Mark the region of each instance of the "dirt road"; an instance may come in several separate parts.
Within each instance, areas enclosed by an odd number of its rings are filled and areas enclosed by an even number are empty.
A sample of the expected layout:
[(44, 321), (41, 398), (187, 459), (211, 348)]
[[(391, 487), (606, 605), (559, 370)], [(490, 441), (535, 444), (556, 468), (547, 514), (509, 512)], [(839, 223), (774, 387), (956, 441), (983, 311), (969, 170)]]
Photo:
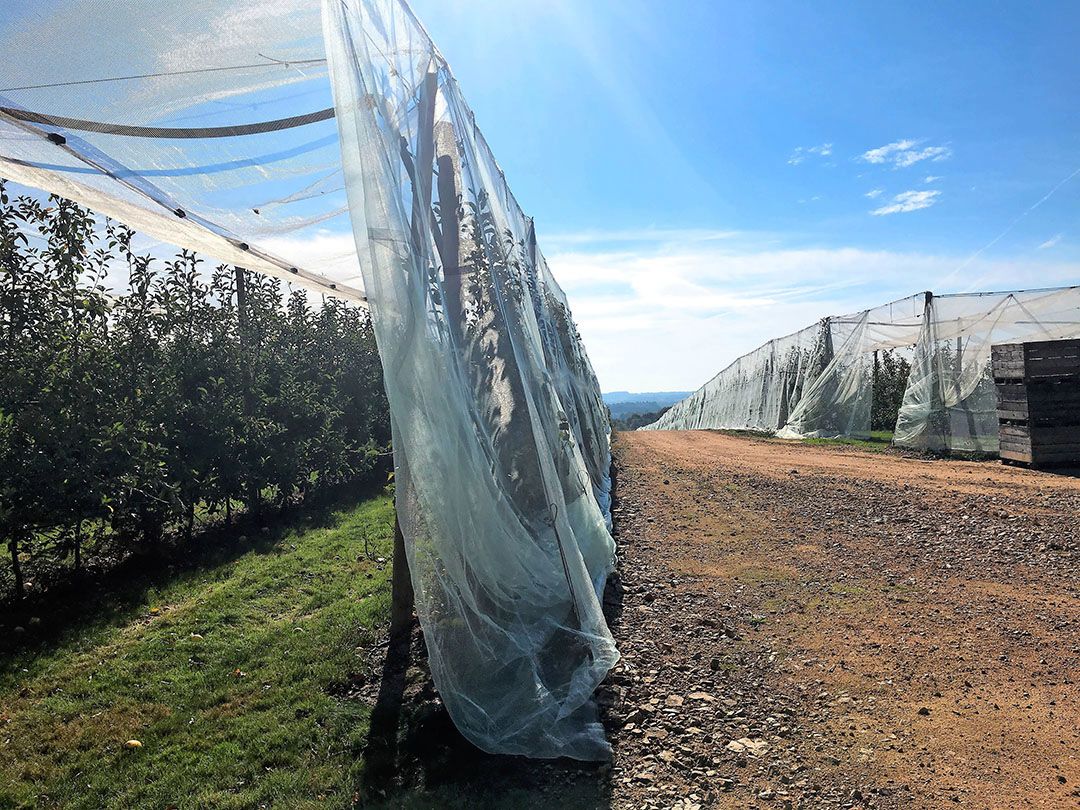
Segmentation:
[(606, 799), (613, 807), (692, 807), (1057, 808), (1080, 807), (1080, 499), (1080, 479), (1003, 467), (996, 463), (928, 461), (888, 454), (734, 437), (712, 432), (648, 432), (618, 435), (616, 522), (621, 581), (615, 583), (613, 628), (624, 658), (601, 694), (616, 755)]

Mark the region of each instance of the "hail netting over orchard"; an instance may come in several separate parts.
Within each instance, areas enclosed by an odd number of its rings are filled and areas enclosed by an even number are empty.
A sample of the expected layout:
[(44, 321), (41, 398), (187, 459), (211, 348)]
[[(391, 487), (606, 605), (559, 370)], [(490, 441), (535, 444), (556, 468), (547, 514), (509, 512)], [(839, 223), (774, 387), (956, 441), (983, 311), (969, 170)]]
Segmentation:
[(1080, 337), (1080, 286), (1042, 290), (944, 295), (922, 293), (851, 315), (826, 318), (798, 332), (771, 341), (733, 362), (688, 398), (676, 404), (655, 423), (642, 429), (750, 429), (792, 438), (817, 437), (869, 437), (870, 431), (882, 355), (899, 356), (910, 365), (895, 425), (894, 442), (901, 446), (939, 451), (998, 452), (997, 404), (991, 366), (992, 344)]
[(465, 735), (487, 751), (599, 759), (609, 753), (590, 695), (618, 657), (598, 599), (615, 554), (609, 526), (608, 428), (598, 386), (562, 294), (537, 247), (533, 226), (515, 201), (444, 60), (404, 2), (389, 0), (177, 0), (167, 3), (89, 3), (78, 0), (28, 0), (5, 11), (0, 71), (0, 176), (75, 200), (158, 238), (337, 296), (368, 301), (382, 358), (394, 438), (398, 510), (433, 676), (452, 717)]

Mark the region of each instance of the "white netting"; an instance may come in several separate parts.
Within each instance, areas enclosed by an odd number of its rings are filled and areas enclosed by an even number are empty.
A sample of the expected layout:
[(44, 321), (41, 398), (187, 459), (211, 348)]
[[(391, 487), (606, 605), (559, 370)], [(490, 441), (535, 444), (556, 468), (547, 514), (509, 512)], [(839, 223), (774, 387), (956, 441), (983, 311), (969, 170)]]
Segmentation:
[(29, 119), (28, 112), (128, 127), (204, 130), (280, 120), (332, 108), (318, 4), (304, 0), (230, 3), (220, 0), (179, 0), (167, 3), (95, 3), (31, 1), (18, 4), (1, 24), (5, 45), (0, 54), (0, 176), (63, 195), (159, 239), (195, 249), (221, 260), (348, 298), (363, 298), (354, 246), (346, 236), (349, 222), (336, 123), (330, 118), (291, 128), (222, 137), (151, 137), (98, 131), (96, 126), (61, 126)]
[(530, 222), (522, 215), (442, 59), (401, 6), (365, 4), (349, 9), (327, 0), (326, 35), (356, 236), (383, 360), (394, 429), (398, 484), (407, 505), (401, 516), (432, 666), (443, 697), (462, 730), (485, 749), (548, 756), (602, 757), (607, 746), (587, 700), (617, 656), (601, 612), (598, 590), (612, 563), (613, 545), (592, 488), (603, 490), (607, 458), (600, 395), (567, 315), (565, 303), (535, 246)]
[(869, 437), (874, 387), (874, 364), (877, 353), (899, 350), (913, 359), (893, 437), (897, 445), (918, 449), (993, 453), (998, 451), (997, 401), (991, 370), (991, 345), (1080, 336), (1080, 287), (1045, 290), (936, 296), (927, 292), (853, 315), (825, 318), (816, 325), (768, 343), (731, 364), (690, 397), (672, 407), (659, 421), (643, 429), (750, 429), (792, 438), (817, 437)]
[(537, 247), (532, 223), (516, 204), (442, 56), (401, 0), (277, 0), (175, 0), (169, 3), (87, 3), (80, 0), (29, 0), (0, 23), (0, 176), (70, 198), (164, 240), (345, 298), (369, 298), (392, 412), (398, 507), (433, 675), (450, 713), (465, 735), (488, 751), (595, 759), (609, 754), (590, 696), (618, 656), (602, 615), (599, 594), (615, 556), (609, 526), (608, 428), (598, 386), (562, 294)]
[(1080, 287), (1062, 289), (934, 296), (928, 305), (929, 317), (925, 319), (915, 351), (910, 377), (896, 427), (895, 442), (902, 446), (931, 450), (994, 453), (998, 451), (997, 395), (991, 370), (991, 346), (997, 344), (1050, 340), (1080, 336)]
[(641, 429), (743, 429), (794, 436), (816, 436), (869, 435), (874, 351), (906, 347), (914, 342), (921, 327), (924, 296), (918, 295), (856, 314), (822, 319), (819, 323), (770, 342), (733, 362), (687, 399), (675, 405), (654, 424)]

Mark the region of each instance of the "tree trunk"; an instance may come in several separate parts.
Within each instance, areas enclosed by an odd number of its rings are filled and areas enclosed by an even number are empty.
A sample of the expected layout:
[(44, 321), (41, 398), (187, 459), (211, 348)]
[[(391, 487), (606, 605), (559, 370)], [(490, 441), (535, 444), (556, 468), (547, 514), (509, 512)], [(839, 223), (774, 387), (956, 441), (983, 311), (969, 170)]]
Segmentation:
[[(246, 339), (248, 330), (246, 283), (246, 271), (240, 267), (235, 267), (235, 278), (239, 340), (242, 355), (249, 347)], [(260, 508), (260, 493), (252, 471), (253, 452), (248, 447), (245, 474), (246, 505), (249, 515), (256, 515)], [(242, 380), (245, 426), (249, 428), (254, 411), (251, 371), (250, 362), (244, 362), (242, 369)]]
[(163, 527), (158, 516), (152, 513), (145, 503), (138, 506), (140, 528), (143, 535), (143, 541), (136, 550), (144, 554), (158, 553), (163, 537)]
[(193, 538), (195, 514), (195, 504), (193, 499), (187, 506), (185, 533), (185, 543), (190, 544)]
[(74, 538), (74, 569), (76, 573), (80, 573), (82, 561), (81, 557), (82, 545), (82, 537), (83, 521), (79, 520), (76, 524)]
[(12, 534), (9, 539), (8, 544), (11, 557), (12, 567), (15, 580), (15, 588), (16, 598), (22, 600), (25, 596), (25, 586), (21, 564), (19, 557), (19, 544), (17, 534)]

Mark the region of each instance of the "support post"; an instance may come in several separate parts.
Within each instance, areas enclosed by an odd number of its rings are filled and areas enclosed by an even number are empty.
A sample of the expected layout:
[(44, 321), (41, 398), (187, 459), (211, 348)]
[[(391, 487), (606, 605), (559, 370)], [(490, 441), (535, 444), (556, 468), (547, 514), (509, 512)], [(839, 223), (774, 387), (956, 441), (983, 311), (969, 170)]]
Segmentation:
[(949, 435), (943, 362), (941, 356), (941, 348), (938, 344), (936, 323), (934, 317), (932, 292), (926, 291), (925, 296), (924, 319), (924, 334), (929, 354), (930, 394), (930, 408), (928, 433), (937, 444), (928, 444), (928, 449), (944, 452), (949, 451)]
[(448, 122), (440, 122), (435, 128), (435, 150), (438, 167), (438, 179), (437, 184), (441, 217), (441, 240), (439, 247), (443, 264), (445, 303), (447, 320), (452, 328), (463, 330), (462, 316), (463, 312), (462, 296), (463, 276), (460, 260), (460, 223), (458, 215), (458, 201), (462, 191), (459, 180), (460, 168), (457, 144), (452, 125)]
[[(411, 230), (413, 252), (420, 257), (426, 253), (426, 228), (433, 228), (432, 199), (433, 162), (435, 149), (434, 118), (436, 98), (438, 90), (438, 74), (433, 63), (422, 85), (418, 113), (419, 135), (415, 160), (409, 155), (408, 144), (402, 138), (402, 158), (407, 168), (411, 165), (410, 175), (413, 187), (413, 204)], [(407, 639), (411, 628), (415, 597), (405, 545), (399, 517), (395, 508), (391, 588), (391, 616), (390, 635), (392, 643)]]
[(392, 641), (406, 637), (410, 631), (414, 604), (414, 593), (404, 540), (399, 521), (395, 514), (393, 555), (390, 635)]
[(246, 278), (244, 268), (238, 266), (234, 267), (237, 304), (237, 309), (238, 321), (242, 337), (247, 328), (246, 285)]

